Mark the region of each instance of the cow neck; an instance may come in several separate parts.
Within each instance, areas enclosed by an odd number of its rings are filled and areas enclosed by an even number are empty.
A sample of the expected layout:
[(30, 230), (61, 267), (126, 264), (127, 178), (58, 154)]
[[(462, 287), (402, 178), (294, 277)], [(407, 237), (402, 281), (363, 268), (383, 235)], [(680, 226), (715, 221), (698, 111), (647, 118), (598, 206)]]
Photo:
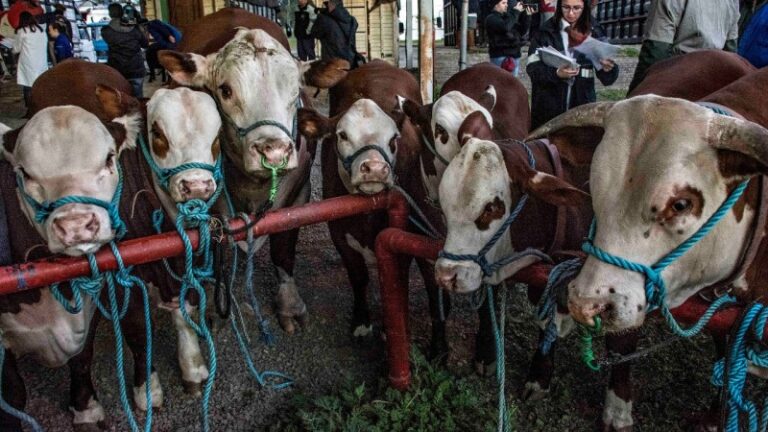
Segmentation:
[[(555, 252), (561, 250), (565, 241), (566, 225), (566, 216), (567, 208), (564, 206), (556, 206), (556, 211), (555, 228), (552, 242), (546, 252), (550, 255)], [(556, 146), (550, 143), (549, 140), (541, 140), (541, 142), (548, 153), (553, 166), (553, 175), (558, 178), (564, 180), (563, 175), (563, 169), (562, 162), (559, 151)]]

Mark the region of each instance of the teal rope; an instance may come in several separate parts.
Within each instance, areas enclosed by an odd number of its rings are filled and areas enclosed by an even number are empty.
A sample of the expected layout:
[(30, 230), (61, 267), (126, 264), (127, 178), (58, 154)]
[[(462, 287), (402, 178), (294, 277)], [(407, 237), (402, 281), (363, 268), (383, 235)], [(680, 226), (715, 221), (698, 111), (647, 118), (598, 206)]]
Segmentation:
[(214, 181), (217, 181), (217, 187), (223, 179), (222, 166), (223, 157), (220, 155), (213, 165), (200, 162), (188, 162), (172, 168), (163, 168), (158, 165), (154, 159), (143, 137), (140, 134), (137, 139), (144, 158), (155, 176), (166, 191), (169, 189), (169, 182), (172, 177), (177, 174), (190, 169), (201, 169), (209, 171), (212, 173)]
[[(747, 413), (749, 432), (765, 432), (768, 428), (768, 395), (764, 399), (760, 415), (756, 404), (744, 397), (743, 393), (748, 371), (749, 362), (764, 368), (768, 368), (768, 350), (759, 348), (759, 343), (748, 345), (746, 339), (748, 332), (752, 329), (757, 339), (761, 341), (764, 339), (764, 331), (768, 318), (768, 306), (756, 303), (748, 309), (741, 322), (728, 354), (728, 405), (729, 409), (725, 432), (739, 432), (739, 412)], [(725, 359), (720, 359), (713, 367), (712, 384), (718, 387), (723, 387), (726, 366)]]
[[(43, 428), (39, 424), (34, 418), (22, 411), (15, 408), (6, 402), (0, 394), (0, 409), (11, 415), (29, 426), (35, 432), (43, 432)], [(3, 367), (5, 356), (5, 346), (0, 341), (0, 388), (2, 388), (2, 374), (1, 372)]]
[(688, 329), (684, 329), (677, 323), (665, 302), (666, 294), (666, 286), (661, 274), (663, 270), (684, 254), (709, 233), (722, 218), (726, 215), (741, 196), (748, 184), (748, 180), (743, 182), (736, 188), (702, 227), (695, 233), (676, 248), (652, 266), (636, 263), (609, 253), (594, 244), (594, 237), (597, 223), (593, 221), (588, 238), (581, 247), (583, 251), (604, 262), (623, 269), (640, 273), (646, 276), (645, 288), (649, 311), (659, 307), (667, 323), (674, 333), (680, 336), (689, 337), (696, 335), (704, 328), (709, 320), (720, 307), (726, 304), (736, 302), (732, 296), (724, 296), (712, 303), (712, 304), (698, 322)]
[(547, 284), (538, 305), (537, 312), (537, 319), (545, 323), (544, 336), (538, 347), (544, 355), (548, 354), (558, 335), (555, 320), (557, 309), (557, 299), (567, 292), (567, 285), (579, 272), (583, 263), (580, 258), (575, 258), (563, 262), (552, 268), (549, 274)]
[(497, 362), (496, 374), (498, 385), (498, 432), (509, 432), (511, 427), (511, 423), (506, 405), (505, 388), (505, 362), (504, 339), (506, 304), (506, 286), (502, 284), (500, 290), (500, 306), (499, 317), (497, 326), (496, 314), (494, 304), (493, 288), (490, 284), (486, 284), (486, 289), (492, 328), (493, 328), (496, 348), (496, 364)]

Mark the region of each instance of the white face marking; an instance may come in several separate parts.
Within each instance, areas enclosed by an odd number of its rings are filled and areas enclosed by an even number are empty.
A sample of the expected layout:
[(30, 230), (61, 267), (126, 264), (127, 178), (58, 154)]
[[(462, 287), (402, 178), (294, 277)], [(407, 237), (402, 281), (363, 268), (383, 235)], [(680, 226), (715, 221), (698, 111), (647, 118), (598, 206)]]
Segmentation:
[(624, 428), (630, 427), (634, 424), (632, 416), (632, 401), (625, 401), (620, 398), (610, 389), (606, 393), (605, 405), (603, 413), (603, 421), (605, 425), (610, 425), (613, 430), (620, 430)]
[[(221, 119), (213, 99), (205, 93), (181, 87), (172, 90), (162, 89), (155, 92), (147, 105), (148, 146), (155, 162), (162, 169), (174, 168), (186, 163), (196, 162), (214, 165), (216, 161), (212, 152), (212, 146), (216, 142), (221, 125)], [(177, 210), (175, 204), (193, 198), (184, 192), (185, 187), (189, 190), (190, 185), (198, 185), (211, 181), (211, 194), (217, 186), (212, 173), (203, 169), (190, 169), (172, 176), (169, 180), (169, 191), (165, 190), (154, 177), (155, 189), (160, 196), (171, 199), (162, 200), (167, 213), (174, 215)], [(161, 155), (155, 154), (155, 148), (152, 144), (156, 131), (162, 132), (168, 147)]]
[(105, 420), (106, 418), (105, 412), (101, 404), (91, 396), (88, 402), (87, 408), (82, 411), (77, 411), (72, 407), (70, 405), (69, 409), (73, 414), (73, 424), (95, 424)]
[(45, 288), (40, 290), (41, 298), (37, 303), (20, 305), (21, 311), (15, 314), (8, 313), (0, 314), (0, 327), (5, 347), (13, 352), (19, 357), (26, 355), (32, 355), (43, 365), (47, 367), (62, 367), (73, 357), (82, 351), (85, 345), (89, 330), (90, 322), (96, 307), (87, 296), (83, 301), (83, 310), (77, 314), (71, 314), (65, 311), (58, 302), (52, 296), (49, 289)]
[[(707, 109), (683, 100), (662, 98), (652, 95), (639, 97), (617, 103), (605, 118), (605, 134), (594, 155), (590, 183), (597, 226), (595, 245), (612, 254), (641, 264), (652, 265), (675, 248), (699, 229), (726, 198), (727, 181), (719, 172), (716, 151), (708, 144), (709, 120), (716, 115)], [(699, 243), (662, 272), (667, 288), (667, 304), (671, 307), (678, 306), (701, 288), (723, 279), (733, 272), (755, 213), (747, 207), (739, 223), (732, 211)], [(639, 326), (643, 323), (646, 308), (645, 279), (643, 275), (618, 268), (589, 256), (579, 275), (569, 286), (569, 299), (572, 313), (581, 306), (611, 304), (610, 312), (603, 317), (607, 329), (615, 331)], [(693, 212), (683, 212), (676, 216), (661, 217), (665, 208), (679, 196), (681, 190), (692, 190), (704, 200), (699, 217)]]
[[(164, 394), (160, 382), (158, 372), (152, 372), (151, 377), (150, 392), (152, 400), (152, 408), (161, 408), (164, 401)], [(147, 382), (138, 387), (133, 387), (133, 396), (136, 407), (143, 411), (147, 411), (148, 403), (146, 396), (146, 388)]]
[[(440, 185), (440, 204), (446, 219), (447, 233), (444, 250), (456, 254), (476, 254), (486, 245), (506, 219), (513, 205), (510, 193), (510, 179), (501, 150), (494, 142), (471, 139), (452, 160)], [(456, 274), (456, 292), (469, 292), (478, 289), (483, 279), (483, 274), (478, 264), (467, 261), (455, 261), (440, 257), (436, 264), (437, 275)], [(504, 235), (491, 249), (486, 255), (488, 262), (493, 263), (512, 253), (513, 249), (508, 235)], [(475, 222), (486, 210), (488, 205), (495, 202), (504, 204), (503, 215), (490, 221), (486, 229), (481, 230)], [(502, 281), (521, 268), (536, 261), (529, 259), (522, 259), (516, 264), (506, 267), (488, 280), (493, 283)]]
[[(184, 319), (180, 309), (177, 308), (171, 311), (173, 319), (174, 326), (177, 332), (178, 348), (178, 358), (183, 380), (189, 383), (200, 383), (208, 378), (209, 373), (202, 355), (197, 334), (187, 323)], [(188, 313), (192, 314), (197, 312), (198, 307), (193, 307), (187, 303), (185, 306)], [(175, 301), (179, 301), (176, 297)]]
[[(337, 150), (342, 159), (352, 156), (360, 149), (369, 145), (375, 145), (384, 152), (389, 160), (394, 162), (396, 158), (396, 150), (390, 149), (390, 144), (399, 134), (396, 123), (374, 102), (369, 99), (359, 99), (344, 113), (337, 124), (336, 132)], [(370, 149), (360, 154), (352, 161), (350, 181), (351, 193), (373, 194), (390, 187), (395, 183), (392, 168), (378, 151)]]
[[(278, 122), (291, 131), (297, 110), (296, 103), (300, 93), (300, 65), (281, 44), (262, 30), (240, 30), (235, 37), (218, 52), (206, 58), (205, 84), (218, 98), (222, 110), (241, 128), (246, 128), (261, 120), (270, 120)], [(288, 158), (286, 169), (296, 168), (298, 163), (295, 140), (276, 126), (263, 126), (250, 131), (244, 139), (232, 141), (236, 153), (241, 156), (244, 169), (252, 175), (268, 175), (269, 171), (262, 167), (261, 161), (262, 155), (277, 161)], [(232, 133), (231, 126), (226, 128)]]
[[(440, 97), (434, 104), (432, 111), (432, 131), (435, 138), (435, 148), (437, 152), (447, 160), (449, 161), (460, 151), (460, 138), (458, 135), (459, 130), (464, 120), (473, 112), (478, 111), (482, 112), (491, 127), (493, 127), (493, 120), (489, 111), (479, 104), (479, 103), (458, 91), (452, 91)], [(439, 129), (441, 128), (448, 134), (448, 141), (444, 142), (439, 139)]]
[[(104, 124), (94, 115), (76, 106), (57, 106), (44, 109), (33, 116), (19, 134), (12, 156), (16, 170), (25, 174), (24, 187), (27, 194), (40, 203), (47, 201), (52, 202), (65, 196), (74, 195), (86, 196), (110, 202), (113, 198), (118, 181), (117, 160), (118, 153), (127, 147), (133, 146), (138, 129), (138, 113), (112, 120), (125, 125), (127, 133), (126, 142), (120, 144), (120, 149)], [(111, 220), (105, 208), (89, 204), (69, 204), (54, 210), (42, 225), (34, 221), (34, 212), (29, 204), (19, 196), (22, 208), (39, 233), (47, 242), (51, 252), (76, 256), (95, 251), (114, 237)], [(91, 221), (87, 225), (72, 221)], [(58, 218), (59, 230), (53, 225)]]

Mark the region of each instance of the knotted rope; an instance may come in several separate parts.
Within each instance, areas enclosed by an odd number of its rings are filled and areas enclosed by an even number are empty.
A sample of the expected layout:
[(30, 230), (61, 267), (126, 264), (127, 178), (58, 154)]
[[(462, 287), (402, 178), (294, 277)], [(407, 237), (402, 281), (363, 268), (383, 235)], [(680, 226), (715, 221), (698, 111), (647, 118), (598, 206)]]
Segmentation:
[(537, 312), (537, 317), (545, 326), (544, 330), (545, 334), (539, 346), (540, 349), (543, 354), (548, 354), (552, 345), (556, 340), (558, 335), (558, 331), (555, 319), (558, 304), (557, 300), (567, 294), (567, 285), (578, 273), (582, 265), (582, 261), (578, 258), (574, 258), (563, 262), (552, 268), (549, 274), (547, 284), (538, 305)]

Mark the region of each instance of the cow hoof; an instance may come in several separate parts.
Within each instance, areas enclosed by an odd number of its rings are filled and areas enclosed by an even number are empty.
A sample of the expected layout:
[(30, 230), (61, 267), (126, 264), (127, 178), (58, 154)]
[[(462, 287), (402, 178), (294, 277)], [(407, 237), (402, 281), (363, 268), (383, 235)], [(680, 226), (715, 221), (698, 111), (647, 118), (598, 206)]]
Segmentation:
[[(153, 372), (151, 376), (151, 385), (150, 392), (152, 400), (152, 408), (158, 408), (162, 407), (164, 397), (163, 392), (157, 372)], [(147, 411), (148, 403), (146, 396), (146, 382), (138, 387), (133, 387), (133, 397), (137, 408), (143, 411)]]
[(495, 375), (496, 371), (496, 362), (494, 361), (488, 364), (481, 361), (475, 361), (474, 365), (475, 367), (475, 371), (479, 376), (484, 377), (489, 377)]
[(287, 334), (292, 335), (296, 332), (297, 327), (293, 317), (284, 315), (278, 315), (278, 320), (281, 327)]
[(194, 382), (182, 380), (182, 382), (184, 393), (196, 398), (201, 396), (203, 388), (204, 382)]
[(370, 324), (361, 324), (354, 327), (352, 331), (352, 335), (356, 340), (369, 339), (373, 334), (373, 326)]
[(542, 388), (539, 382), (531, 381), (533, 382), (526, 382), (521, 395), (521, 400), (528, 402), (537, 401), (543, 399), (548, 394), (549, 390), (548, 388)]
[(73, 429), (78, 432), (83, 432), (98, 431), (106, 429), (108, 425), (106, 421), (106, 415), (102, 406), (93, 396), (91, 396), (85, 409), (81, 411), (76, 410), (73, 406), (68, 407), (73, 416)]
[(633, 430), (633, 426), (627, 426), (616, 428), (611, 425), (608, 425), (604, 424), (601, 420), (598, 430), (604, 432), (632, 432)]
[(83, 423), (73, 424), (73, 432), (101, 432), (108, 429), (108, 424), (104, 421), (94, 423)]

